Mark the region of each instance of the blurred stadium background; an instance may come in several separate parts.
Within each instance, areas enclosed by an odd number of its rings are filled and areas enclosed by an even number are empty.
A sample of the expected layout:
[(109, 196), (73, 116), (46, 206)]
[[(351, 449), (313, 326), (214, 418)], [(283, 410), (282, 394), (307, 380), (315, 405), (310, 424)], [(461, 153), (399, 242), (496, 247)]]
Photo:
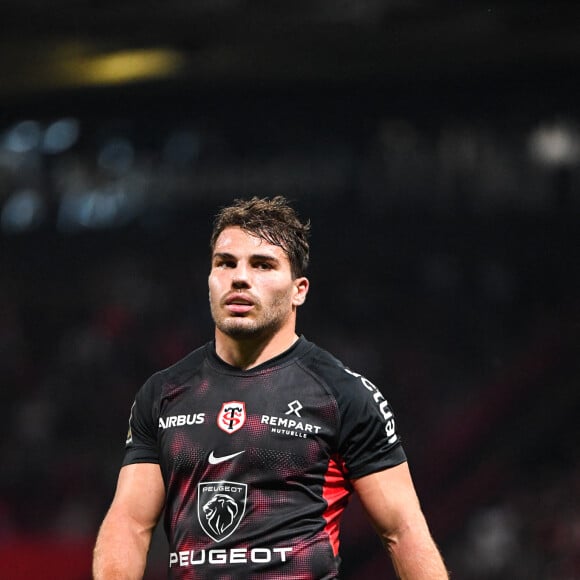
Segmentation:
[[(132, 396), (150, 373), (174, 361), (211, 336), (206, 287), (210, 219), (217, 207), (240, 195), (285, 193), (313, 223), (312, 293), (299, 318), (299, 330), (378, 384), (395, 408), (425, 512), (455, 578), (478, 580), (570, 580), (580, 578), (580, 389), (580, 103), (580, 6), (577, 2), (340, 0), (246, 2), (242, 0), (54, 0), (4, 0), (0, 6), (0, 369), (2, 375), (0, 438), (0, 578), (87, 580), (95, 533), (113, 494)], [(379, 543), (354, 500), (343, 524), (344, 579), (392, 577)], [(164, 538), (157, 532), (147, 579), (164, 578), (166, 563)]]

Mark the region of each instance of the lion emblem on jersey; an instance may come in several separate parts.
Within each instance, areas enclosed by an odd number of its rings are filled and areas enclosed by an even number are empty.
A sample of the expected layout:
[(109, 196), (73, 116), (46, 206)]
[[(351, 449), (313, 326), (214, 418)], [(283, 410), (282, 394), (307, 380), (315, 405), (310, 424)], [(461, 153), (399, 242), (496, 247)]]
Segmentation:
[(222, 481), (216, 482), (202, 482), (198, 484), (198, 520), (205, 533), (218, 543), (230, 536), (238, 527), (245, 511), (247, 492), (247, 485), (235, 482)]
[(234, 522), (239, 510), (238, 505), (234, 499), (228, 495), (222, 494), (217, 494), (208, 502), (203, 506), (206, 522), (209, 528), (218, 536), (224, 533)]

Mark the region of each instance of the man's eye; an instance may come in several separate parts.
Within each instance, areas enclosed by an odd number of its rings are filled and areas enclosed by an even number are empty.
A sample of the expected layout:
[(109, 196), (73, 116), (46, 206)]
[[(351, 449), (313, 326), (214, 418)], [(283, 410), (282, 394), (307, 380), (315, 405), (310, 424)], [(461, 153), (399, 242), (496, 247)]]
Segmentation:
[(265, 262), (261, 262), (257, 264), (257, 268), (263, 270), (270, 270), (272, 269), (272, 265), (269, 263)]

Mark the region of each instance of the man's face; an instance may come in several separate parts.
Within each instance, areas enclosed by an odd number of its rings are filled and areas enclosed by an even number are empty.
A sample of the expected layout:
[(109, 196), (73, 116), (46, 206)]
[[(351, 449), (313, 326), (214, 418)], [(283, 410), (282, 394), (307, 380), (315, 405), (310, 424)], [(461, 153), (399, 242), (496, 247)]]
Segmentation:
[(211, 313), (218, 330), (235, 339), (266, 337), (274, 334), (283, 328), (295, 325), (295, 308), (304, 302), (308, 288), (308, 281), (304, 278), (293, 279), (288, 256), (281, 248), (246, 232), (238, 227), (230, 227), (223, 230), (216, 241), (209, 278), (209, 292)]

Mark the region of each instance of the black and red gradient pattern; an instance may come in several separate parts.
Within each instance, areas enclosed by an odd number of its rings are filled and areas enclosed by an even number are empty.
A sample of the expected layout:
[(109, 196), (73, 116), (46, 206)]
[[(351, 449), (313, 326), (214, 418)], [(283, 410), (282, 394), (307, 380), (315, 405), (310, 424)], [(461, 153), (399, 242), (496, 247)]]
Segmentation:
[[(335, 359), (303, 338), (291, 350), (260, 367), (245, 372), (221, 362), (211, 344), (195, 351), (172, 368), (153, 376), (138, 393), (133, 414), (133, 442), (127, 449), (125, 462), (159, 461), (166, 486), (165, 527), (169, 542), (169, 577), (177, 579), (292, 579), (319, 580), (339, 577), (339, 521), (352, 490), (349, 478), (365, 475), (368, 469), (382, 470), (405, 459), (398, 443), (390, 443), (371, 393)], [(241, 520), (233, 516), (231, 533), (210, 537), (200, 510), (200, 485), (211, 482), (237, 485), (247, 492)], [(243, 401), (247, 415), (243, 427), (232, 433), (222, 431), (216, 421), (221, 408), (228, 401)], [(231, 497), (240, 508), (244, 495), (232, 492)]]

